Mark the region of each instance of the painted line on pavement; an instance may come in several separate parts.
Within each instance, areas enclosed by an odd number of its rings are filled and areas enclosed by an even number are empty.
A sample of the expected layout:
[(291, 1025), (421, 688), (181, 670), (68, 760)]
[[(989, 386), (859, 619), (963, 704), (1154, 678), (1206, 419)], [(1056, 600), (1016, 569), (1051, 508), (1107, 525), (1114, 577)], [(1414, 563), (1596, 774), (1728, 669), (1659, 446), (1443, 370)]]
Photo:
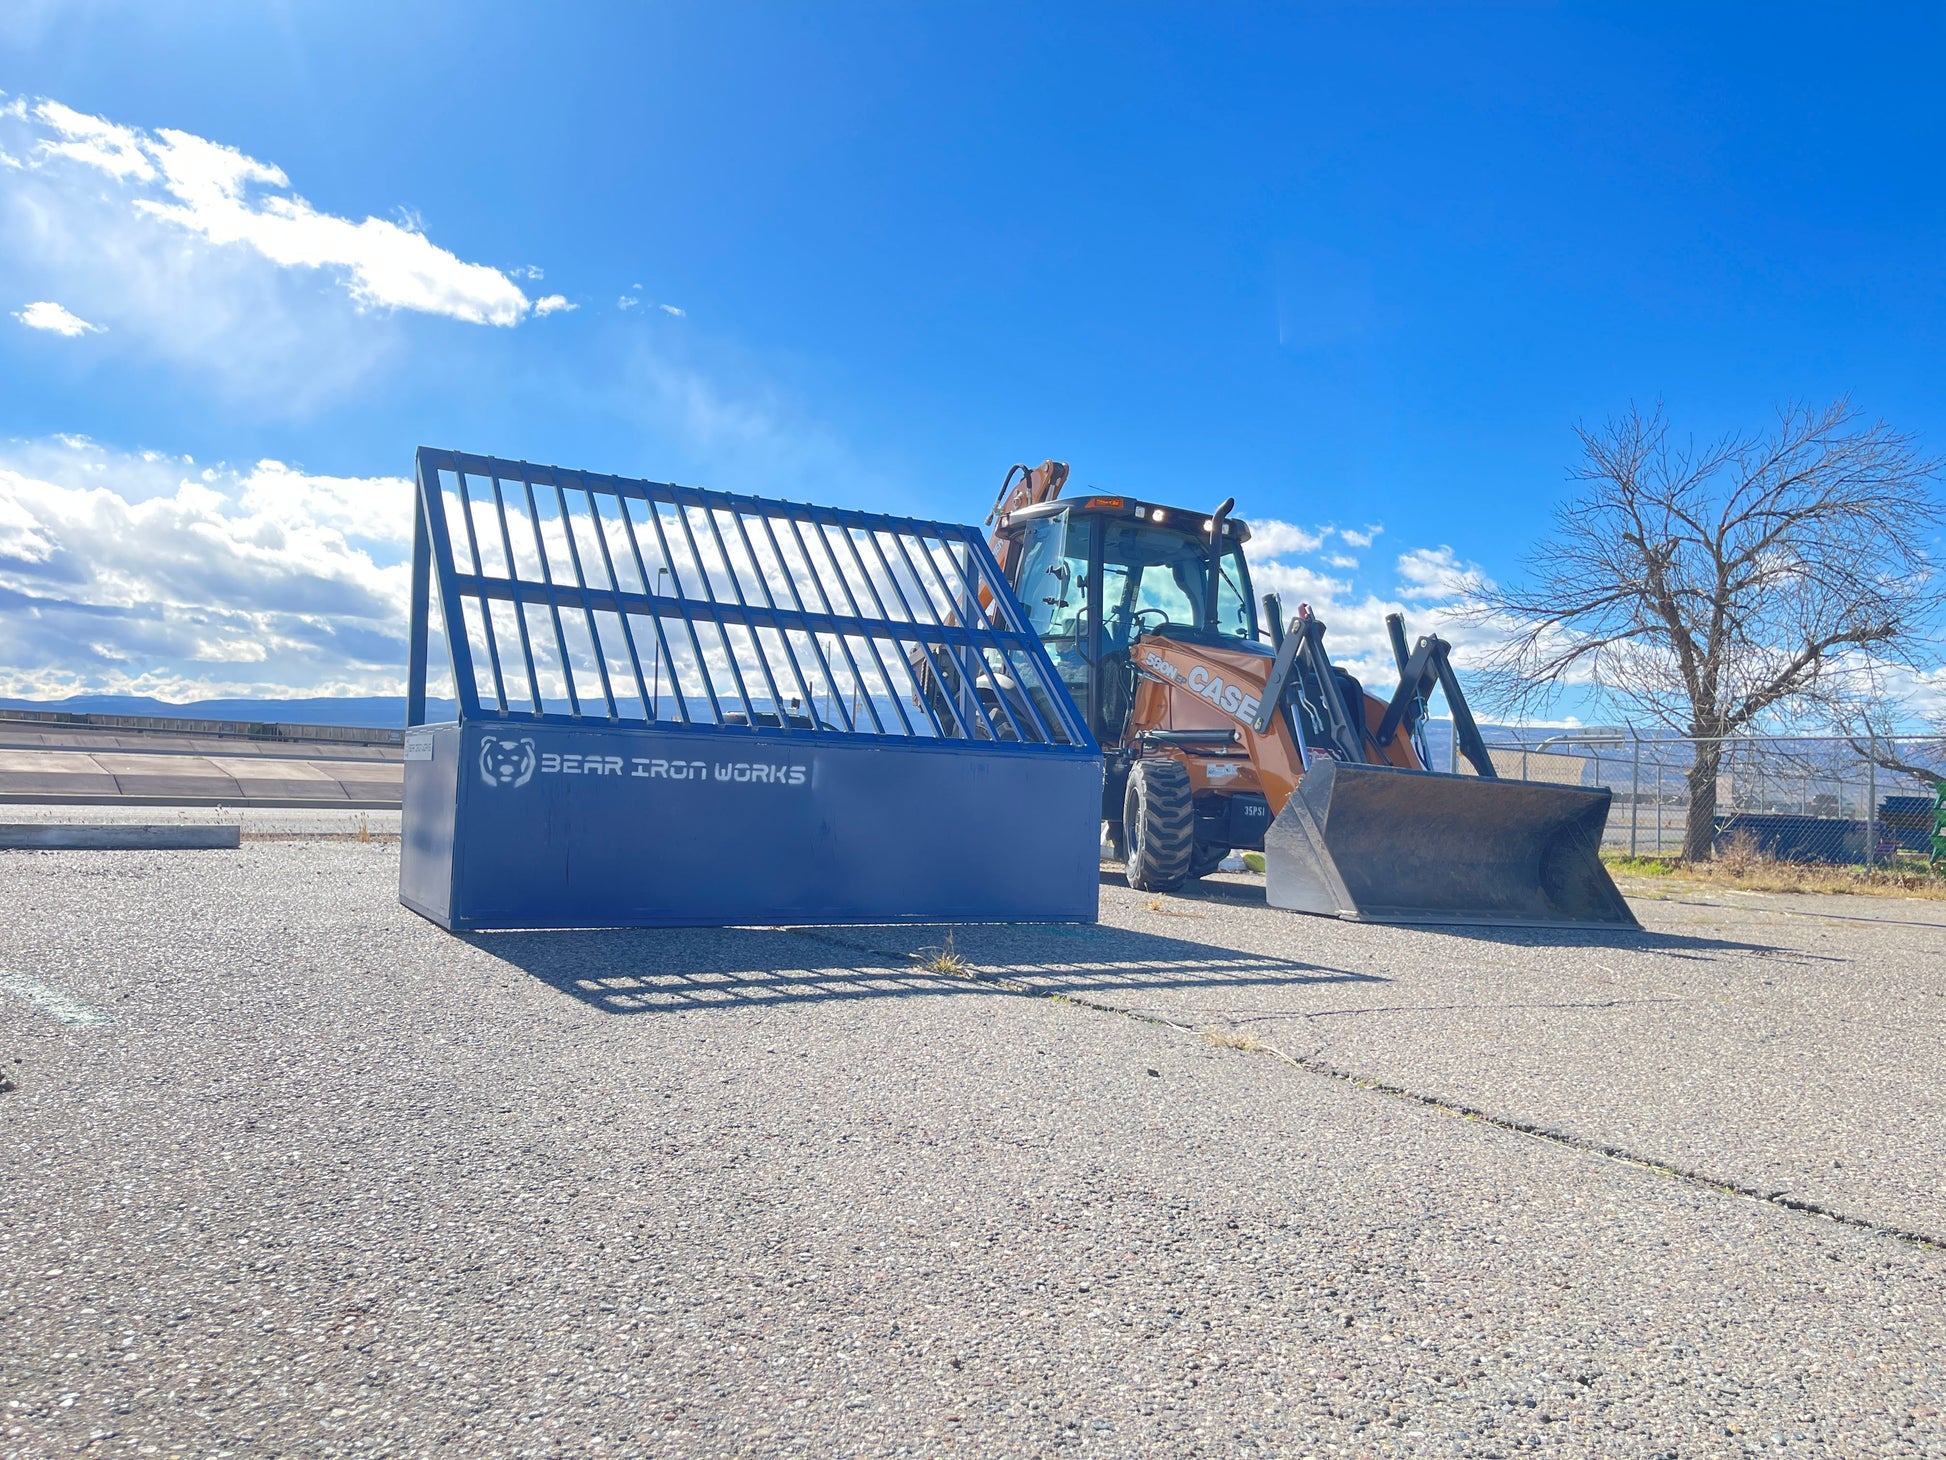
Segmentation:
[(0, 991), (16, 996), (32, 1004), (38, 1012), (64, 1025), (82, 1027), (113, 1023), (111, 1015), (84, 1002), (59, 988), (5, 968), (0, 968)]

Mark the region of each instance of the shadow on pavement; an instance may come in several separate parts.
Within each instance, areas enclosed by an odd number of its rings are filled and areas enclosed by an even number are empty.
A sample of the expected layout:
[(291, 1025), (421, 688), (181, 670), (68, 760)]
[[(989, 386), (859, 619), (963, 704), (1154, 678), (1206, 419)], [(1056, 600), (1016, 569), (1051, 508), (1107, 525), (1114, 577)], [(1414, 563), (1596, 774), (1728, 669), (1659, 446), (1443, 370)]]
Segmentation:
[[(1433, 924), (1377, 924), (1421, 933), (1520, 947), (1599, 947), (1698, 955), (1724, 953), (1783, 953), (1807, 961), (1848, 962), (1774, 944), (1623, 928), (1551, 928), (1538, 926)], [(1188, 883), (1165, 897), (1184, 901), (1268, 908), (1262, 881), (1212, 877)], [(1101, 868), (1100, 885), (1130, 890), (1119, 864)], [(1281, 915), (1303, 919), (1315, 915), (1291, 912)]]
[(1699, 957), (1716, 954), (1775, 954), (1798, 961), (1846, 963), (1846, 958), (1821, 955), (1791, 946), (1743, 940), (1658, 932), (1646, 929), (1553, 929), (1542, 927), (1418, 926), (1418, 932), (1510, 946), (1542, 948), (1599, 947), (1665, 953), (1673, 957)]
[[(777, 929), (657, 929), (474, 933), (464, 941), (595, 1007), (617, 1014), (788, 1005), (823, 1001), (1010, 992), (998, 979), (1040, 992), (1106, 999), (1169, 989), (1389, 982), (1381, 977), (1203, 943), (1097, 925), (916, 925)], [(964, 976), (925, 967), (949, 949), (969, 970)]]

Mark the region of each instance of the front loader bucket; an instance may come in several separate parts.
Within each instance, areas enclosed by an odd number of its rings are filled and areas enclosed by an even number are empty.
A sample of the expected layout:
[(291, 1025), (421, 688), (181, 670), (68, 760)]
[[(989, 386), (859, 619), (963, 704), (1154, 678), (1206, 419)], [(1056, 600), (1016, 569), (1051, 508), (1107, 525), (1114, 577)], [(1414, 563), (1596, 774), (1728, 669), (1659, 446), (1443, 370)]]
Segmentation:
[(1267, 902), (1284, 909), (1379, 922), (1610, 928), (1639, 926), (1598, 858), (1610, 801), (1609, 790), (1459, 776), (1339, 762), (1317, 756), (1265, 836)]

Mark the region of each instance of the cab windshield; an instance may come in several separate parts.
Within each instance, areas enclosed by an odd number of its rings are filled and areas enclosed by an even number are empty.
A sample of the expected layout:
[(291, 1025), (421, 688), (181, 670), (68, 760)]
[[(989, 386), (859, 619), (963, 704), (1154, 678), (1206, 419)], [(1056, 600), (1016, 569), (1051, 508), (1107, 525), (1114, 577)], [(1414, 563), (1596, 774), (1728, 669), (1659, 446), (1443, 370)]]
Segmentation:
[[(1232, 544), (1221, 556), (1215, 623), (1203, 622), (1210, 558), (1201, 538), (1141, 522), (1103, 519), (1102, 601), (1103, 635), (1110, 647), (1125, 647), (1140, 632), (1166, 628), (1254, 641), (1257, 629), (1241, 547)], [(1074, 640), (1086, 632), (1091, 520), (1062, 513), (1035, 522), (1024, 541), (1017, 589), (1036, 633), (1046, 641)]]
[(1232, 544), (1220, 555), (1214, 623), (1205, 622), (1206, 589), (1211, 559), (1202, 539), (1148, 524), (1112, 521), (1104, 523), (1103, 568), (1104, 633), (1111, 643), (1124, 646), (1137, 634), (1167, 627), (1229, 638), (1255, 639), (1256, 630), (1241, 547)]

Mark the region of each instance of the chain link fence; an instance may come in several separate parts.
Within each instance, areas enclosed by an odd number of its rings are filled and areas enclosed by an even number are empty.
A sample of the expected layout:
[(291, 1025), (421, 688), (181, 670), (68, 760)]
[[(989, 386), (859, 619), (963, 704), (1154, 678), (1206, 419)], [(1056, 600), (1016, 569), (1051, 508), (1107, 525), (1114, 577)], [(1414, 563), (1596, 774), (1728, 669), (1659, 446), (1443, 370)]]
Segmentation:
[(1708, 823), (1714, 856), (1742, 853), (1776, 861), (1871, 867), (1920, 866), (1933, 854), (1939, 803), (1937, 787), (1946, 777), (1946, 737), (1734, 737), (1710, 744), (1619, 728), (1562, 732), (1497, 730), (1489, 735), (1489, 748), (1501, 777), (1609, 788), (1614, 795), (1603, 850), (1643, 857), (1681, 856), (1691, 814), (1691, 778), (1700, 750), (1716, 750), (1715, 806)]

